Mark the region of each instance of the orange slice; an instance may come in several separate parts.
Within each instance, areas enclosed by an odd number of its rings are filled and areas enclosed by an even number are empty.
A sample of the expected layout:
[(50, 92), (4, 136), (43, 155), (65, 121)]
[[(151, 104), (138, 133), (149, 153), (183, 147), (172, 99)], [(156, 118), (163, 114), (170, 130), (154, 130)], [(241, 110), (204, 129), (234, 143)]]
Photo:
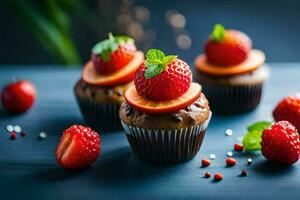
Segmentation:
[(82, 79), (86, 82), (90, 84), (95, 85), (108, 86), (117, 84), (122, 83), (130, 82), (133, 78), (136, 71), (144, 61), (144, 56), (143, 52), (139, 51), (138, 50), (135, 54), (133, 59), (125, 66), (120, 70), (111, 74), (101, 74), (96, 71), (93, 65), (92, 61), (90, 61), (84, 66), (82, 74)]
[(138, 93), (134, 85), (130, 86), (126, 91), (125, 94), (125, 98), (128, 104), (130, 105), (137, 110), (145, 113), (154, 114), (168, 113), (175, 112), (186, 107), (190, 105), (200, 97), (201, 93), (201, 86), (197, 83), (191, 83), (190, 87), (189, 88), (186, 93), (179, 97), (175, 99), (166, 101), (156, 101), (150, 100), (138, 94)]
[(195, 60), (195, 65), (196, 69), (200, 71), (208, 74), (220, 76), (225, 75), (236, 75), (246, 73), (254, 70), (261, 66), (265, 61), (265, 55), (262, 51), (258, 50), (251, 50), (247, 59), (243, 62), (237, 65), (231, 66), (226, 66), (226, 67), (214, 65), (207, 62), (206, 56), (203, 54), (199, 55)]

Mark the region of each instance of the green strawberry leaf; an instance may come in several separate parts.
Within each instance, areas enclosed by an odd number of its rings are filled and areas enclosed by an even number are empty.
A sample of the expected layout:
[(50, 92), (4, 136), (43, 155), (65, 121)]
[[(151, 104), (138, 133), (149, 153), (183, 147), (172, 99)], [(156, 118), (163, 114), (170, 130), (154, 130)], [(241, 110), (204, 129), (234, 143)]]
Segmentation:
[(213, 31), (211, 35), (212, 39), (217, 42), (222, 42), (224, 38), (226, 33), (226, 29), (220, 24), (216, 24), (214, 27)]
[(92, 53), (99, 55), (104, 62), (108, 62), (110, 60), (110, 56), (114, 51), (118, 49), (120, 45), (127, 43), (134, 43), (134, 40), (131, 38), (127, 36), (113, 36), (110, 32), (108, 35), (109, 38), (98, 43), (92, 48)]
[(261, 140), (262, 132), (263, 131), (254, 130), (249, 132), (244, 136), (244, 137), (242, 142), (245, 150), (248, 151), (253, 151), (260, 150), (261, 148), (261, 144), (262, 138)]
[(265, 129), (271, 127), (272, 123), (273, 122), (265, 121), (261, 121), (257, 122), (247, 127), (247, 129), (249, 132), (257, 130), (257, 131), (261, 131), (261, 132)]
[(170, 55), (166, 56), (161, 50), (155, 49), (151, 49), (147, 51), (146, 56), (146, 60), (145, 65), (147, 68), (144, 74), (145, 78), (149, 79), (154, 77), (158, 75), (163, 72), (167, 65), (177, 58), (178, 57), (174, 55)]

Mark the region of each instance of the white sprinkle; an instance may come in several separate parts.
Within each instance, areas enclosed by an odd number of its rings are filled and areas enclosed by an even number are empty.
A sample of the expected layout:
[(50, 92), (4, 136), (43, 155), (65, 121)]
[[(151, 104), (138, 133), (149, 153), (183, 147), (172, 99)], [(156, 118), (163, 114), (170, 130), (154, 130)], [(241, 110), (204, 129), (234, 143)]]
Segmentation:
[(228, 157), (232, 157), (233, 156), (233, 152), (232, 151), (228, 151), (227, 154)]
[(233, 133), (232, 129), (227, 129), (225, 133), (226, 133), (227, 136), (232, 136), (233, 134)]
[(210, 159), (214, 160), (216, 157), (216, 155), (214, 154), (210, 154), (209, 158), (210, 156)]
[(14, 127), (14, 131), (18, 133), (22, 131), (22, 129), (19, 125), (15, 125)]
[(7, 125), (6, 128), (7, 131), (10, 132), (14, 131), (14, 127), (11, 125)]
[(243, 141), (243, 137), (238, 137), (237, 140), (241, 142)]
[(48, 135), (44, 132), (40, 132), (39, 135), (40, 140), (41, 139), (45, 139), (47, 136)]
[(253, 159), (249, 158), (247, 159), (248, 165), (251, 165), (253, 161), (251, 160)]

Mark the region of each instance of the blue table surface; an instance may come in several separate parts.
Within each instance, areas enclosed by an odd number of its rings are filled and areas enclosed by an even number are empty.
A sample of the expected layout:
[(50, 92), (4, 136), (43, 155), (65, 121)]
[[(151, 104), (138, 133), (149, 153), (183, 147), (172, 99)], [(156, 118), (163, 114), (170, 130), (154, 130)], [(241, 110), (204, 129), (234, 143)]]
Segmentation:
[[(22, 115), (13, 116), (0, 112), (0, 200), (13, 199), (47, 200), (52, 199), (139, 199), (168, 198), (227, 199), (300, 199), (300, 161), (295, 165), (287, 167), (279, 166), (269, 163), (260, 155), (234, 154), (238, 161), (236, 166), (227, 169), (224, 163), (227, 151), (231, 150), (234, 143), (239, 142), (238, 138), (244, 134), (246, 126), (259, 120), (272, 120), (272, 111), (278, 101), (286, 95), (300, 90), (299, 76), (300, 72), (300, 63), (270, 63), (272, 75), (266, 85), (261, 105), (254, 111), (246, 114), (231, 116), (213, 116), (201, 149), (194, 159), (186, 163), (169, 166), (157, 166), (144, 163), (133, 155), (123, 132), (107, 133), (101, 133), (102, 154), (90, 168), (78, 171), (65, 171), (56, 164), (54, 152), (63, 130), (73, 124), (84, 124), (73, 94), (73, 85), (80, 76), (80, 69), (67, 69), (54, 66), (22, 66), (24, 67), (10, 66), (0, 68), (0, 87), (15, 77), (29, 79), (36, 85), (38, 92), (37, 100), (33, 109)], [(7, 124), (20, 125), (28, 132), (27, 136), (13, 141), (9, 140), (9, 134), (4, 130)], [(206, 171), (213, 173), (220, 172), (224, 175), (223, 181), (216, 183), (209, 179), (204, 179), (203, 176)], [(200, 162), (201, 158), (208, 158), (211, 153), (216, 154), (216, 158), (209, 168), (200, 168)], [(38, 134), (41, 130), (47, 132), (48, 136), (45, 140), (38, 140)], [(250, 172), (247, 177), (238, 177), (241, 169), (246, 169)], [(228, 127), (234, 130), (234, 135), (230, 137), (225, 136), (225, 131)], [(252, 166), (247, 166), (246, 161), (248, 157), (252, 157), (254, 162)]]

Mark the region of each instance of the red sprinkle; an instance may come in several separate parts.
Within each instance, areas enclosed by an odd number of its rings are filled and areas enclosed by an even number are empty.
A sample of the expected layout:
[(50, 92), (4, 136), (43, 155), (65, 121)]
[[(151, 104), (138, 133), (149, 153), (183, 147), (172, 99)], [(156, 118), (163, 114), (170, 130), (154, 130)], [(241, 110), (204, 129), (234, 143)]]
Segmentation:
[(246, 175), (247, 177), (248, 173), (246, 170), (242, 170), (241, 172), (241, 176), (245, 177)]
[(21, 134), (22, 137), (26, 136), (27, 133), (24, 131), (22, 131)]
[(244, 147), (242, 145), (238, 144), (234, 144), (234, 150), (237, 151), (243, 151)]
[(10, 133), (10, 138), (11, 140), (15, 140), (16, 138), (16, 133), (17, 132), (13, 131)]
[(219, 181), (221, 181), (223, 179), (223, 175), (219, 173), (218, 173), (214, 175), (214, 180)]
[(227, 166), (234, 166), (236, 164), (236, 160), (233, 158), (227, 158), (226, 161)]
[(201, 162), (203, 167), (206, 167), (210, 165), (211, 163), (209, 160), (205, 159), (204, 158)]
[(204, 177), (206, 178), (210, 178), (211, 177), (211, 173), (210, 172), (206, 172)]

